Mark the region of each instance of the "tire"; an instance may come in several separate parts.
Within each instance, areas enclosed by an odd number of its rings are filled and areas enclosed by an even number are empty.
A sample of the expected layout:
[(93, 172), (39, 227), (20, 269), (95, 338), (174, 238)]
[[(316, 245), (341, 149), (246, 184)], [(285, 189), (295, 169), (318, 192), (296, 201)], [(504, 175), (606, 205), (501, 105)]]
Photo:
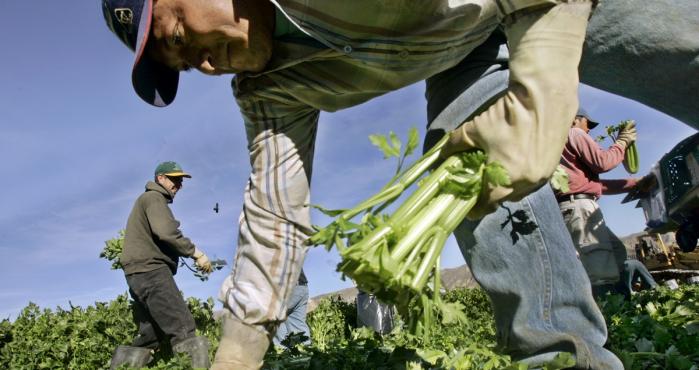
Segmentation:
[(699, 233), (693, 222), (690, 221), (681, 225), (679, 229), (677, 230), (675, 235), (677, 243), (683, 252), (688, 253), (694, 251), (697, 245), (697, 240), (699, 236)]

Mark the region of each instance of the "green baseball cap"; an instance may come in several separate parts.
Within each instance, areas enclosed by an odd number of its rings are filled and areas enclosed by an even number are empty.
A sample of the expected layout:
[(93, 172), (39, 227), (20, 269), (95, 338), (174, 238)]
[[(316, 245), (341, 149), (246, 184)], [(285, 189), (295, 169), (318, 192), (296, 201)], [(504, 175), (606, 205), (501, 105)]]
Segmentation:
[(190, 178), (192, 177), (188, 173), (184, 172), (179, 164), (173, 161), (167, 161), (161, 163), (156, 167), (155, 171), (155, 175), (161, 175), (177, 177), (178, 176)]

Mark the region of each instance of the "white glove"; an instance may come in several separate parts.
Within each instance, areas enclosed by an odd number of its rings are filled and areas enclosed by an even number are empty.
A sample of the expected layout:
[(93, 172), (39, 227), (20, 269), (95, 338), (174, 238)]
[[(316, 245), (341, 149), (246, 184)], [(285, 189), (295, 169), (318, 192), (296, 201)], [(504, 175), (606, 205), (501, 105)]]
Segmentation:
[(494, 211), (500, 202), (520, 200), (547, 182), (559, 163), (570, 125), (570, 117), (574, 117), (578, 104), (578, 68), (591, 4), (586, 2), (560, 4), (553, 7), (523, 14), (505, 20), (507, 38), (511, 53), (510, 64), (510, 82), (507, 92), (485, 111), (453, 131), (440, 156), (445, 158), (454, 153), (474, 149), (484, 149), (489, 162), (496, 161), (503, 165), (511, 178), (511, 186), (489, 187), (483, 189), (476, 204), (466, 218), (476, 220)]
[(634, 120), (625, 125), (620, 131), (617, 138), (616, 143), (621, 143), (624, 147), (628, 147), (632, 143), (636, 141), (637, 137), (637, 133)]
[(202, 252), (202, 251), (195, 247), (194, 253), (192, 257), (195, 261), (196, 267), (201, 271), (207, 273), (212, 273), (212, 266), (210, 261), (206, 254)]

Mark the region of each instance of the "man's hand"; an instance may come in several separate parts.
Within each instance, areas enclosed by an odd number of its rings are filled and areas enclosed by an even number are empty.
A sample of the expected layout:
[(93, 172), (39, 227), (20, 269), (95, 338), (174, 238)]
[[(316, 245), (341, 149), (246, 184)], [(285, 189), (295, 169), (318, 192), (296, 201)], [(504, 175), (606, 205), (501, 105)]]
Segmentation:
[(495, 187), (489, 185), (481, 190), (478, 201), (467, 217), (473, 221), (493, 212), (502, 201), (518, 201), (545, 184), (559, 163), (571, 122), (577, 109), (578, 69), (591, 4), (586, 2), (571, 2), (544, 9), (526, 9), (505, 19), (506, 33), (510, 47), (510, 80), (507, 92), (482, 113), (453, 131), (440, 156), (445, 158), (454, 153), (467, 150), (482, 149), (488, 156), (488, 162), (499, 162), (507, 171), (512, 185)]
[(202, 251), (195, 247), (195, 251), (192, 257), (195, 261), (197, 268), (201, 271), (207, 273), (212, 273), (212, 266), (210, 261), (208, 257)]
[(658, 186), (658, 182), (656, 176), (650, 173), (639, 179), (636, 184), (636, 188), (640, 191), (645, 193), (649, 193), (653, 189)]
[(625, 148), (633, 142), (635, 142), (637, 138), (637, 133), (634, 121), (631, 121), (622, 128), (619, 133), (617, 139), (615, 143), (618, 143), (624, 146)]

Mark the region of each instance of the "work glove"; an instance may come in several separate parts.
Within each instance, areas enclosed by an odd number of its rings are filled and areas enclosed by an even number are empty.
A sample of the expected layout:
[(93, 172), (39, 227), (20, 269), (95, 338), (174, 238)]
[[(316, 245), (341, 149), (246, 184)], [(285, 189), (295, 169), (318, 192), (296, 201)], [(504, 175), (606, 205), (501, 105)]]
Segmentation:
[(201, 271), (207, 273), (212, 273), (212, 266), (210, 261), (206, 254), (202, 252), (202, 251), (195, 247), (194, 253), (192, 257), (195, 261), (196, 267)]
[(637, 133), (634, 120), (624, 126), (620, 131), (615, 142), (624, 146), (625, 148), (633, 142), (635, 142), (637, 138)]
[(587, 2), (562, 3), (550, 8), (535, 10), (525, 9), (505, 19), (505, 29), (510, 49), (510, 78), (508, 90), (485, 111), (452, 132), (440, 155), (443, 159), (455, 153), (479, 148), (487, 153), (489, 162), (497, 161), (504, 166), (511, 180), (511, 185), (500, 186), (484, 185), (476, 204), (466, 218), (476, 220), (494, 211), (500, 202), (520, 200), (546, 183), (558, 164), (568, 133), (571, 119), (577, 111), (578, 67), (591, 4)]

